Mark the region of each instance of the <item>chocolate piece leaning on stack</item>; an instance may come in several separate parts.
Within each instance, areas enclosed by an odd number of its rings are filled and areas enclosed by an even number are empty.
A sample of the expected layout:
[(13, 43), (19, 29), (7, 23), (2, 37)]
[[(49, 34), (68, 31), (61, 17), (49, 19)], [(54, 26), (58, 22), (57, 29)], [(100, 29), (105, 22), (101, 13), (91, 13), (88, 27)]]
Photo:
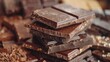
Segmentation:
[(29, 33), (29, 29), (25, 27), (25, 24), (30, 24), (32, 22), (28, 19), (22, 19), (21, 17), (17, 16), (13, 17), (8, 17), (10, 18), (5, 17), (3, 21), (4, 25), (8, 27), (11, 31), (12, 29), (12, 32), (16, 35), (15, 39), (16, 37), (16, 41), (20, 41), (29, 39), (32, 35)]

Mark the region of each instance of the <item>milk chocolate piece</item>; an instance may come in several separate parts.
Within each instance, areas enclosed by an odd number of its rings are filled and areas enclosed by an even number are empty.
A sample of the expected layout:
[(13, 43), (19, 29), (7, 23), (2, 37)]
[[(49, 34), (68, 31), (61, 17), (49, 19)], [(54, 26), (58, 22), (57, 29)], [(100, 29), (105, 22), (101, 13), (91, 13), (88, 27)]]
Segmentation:
[[(79, 9), (79, 10), (75, 8), (76, 9), (71, 9), (71, 7), (68, 7), (70, 8), (66, 8), (68, 9), (72, 11), (73, 11), (72, 13), (74, 13), (74, 17), (73, 15), (70, 15), (70, 13), (63, 12), (66, 10), (64, 9), (63, 8), (64, 11), (59, 10), (52, 8), (48, 8), (37, 10), (34, 11), (32, 15), (32, 19), (33, 19), (40, 22), (45, 24), (55, 29), (62, 28), (73, 24), (80, 23), (84, 21), (87, 21), (93, 18), (94, 16), (94, 14), (90, 12), (90, 14), (88, 11), (88, 15), (87, 13), (86, 15), (87, 11)], [(85, 14), (82, 15), (78, 15), (82, 13), (83, 13)], [(73, 12), (75, 11), (77, 12)]]
[(44, 7), (48, 7), (52, 6), (56, 4), (58, 4), (59, 0), (41, 0), (42, 2), (42, 4)]
[(91, 38), (89, 37), (84, 37), (86, 38), (82, 38), (82, 40), (78, 39), (80, 40), (74, 40), (68, 43), (63, 44), (49, 45), (50, 46), (46, 45), (45, 44), (45, 40), (41, 39), (42, 40), (37, 39), (36, 38), (37, 42), (34, 42), (40, 45), (42, 47), (40, 48), (44, 48), (42, 49), (46, 51), (45, 52), (49, 53), (53, 53), (63, 51), (70, 49), (78, 48), (82, 47), (93, 44), (93, 42)]
[(66, 60), (70, 60), (79, 54), (81, 52), (77, 49), (72, 49), (74, 50), (70, 50), (59, 52), (55, 53), (55, 56), (59, 58), (62, 58)]
[(58, 57), (56, 58), (61, 58), (65, 60), (71, 60), (78, 55), (82, 53), (88, 49), (89, 49), (90, 46), (86, 46), (81, 48), (69, 50), (64, 51), (51, 54), (52, 55)]
[(32, 11), (36, 10), (37, 9), (41, 9), (42, 8), (41, 1), (39, 0), (21, 0), (21, 1), (25, 15), (26, 17), (27, 15), (27, 17), (31, 15)]
[[(53, 40), (54, 40), (61, 43), (61, 42), (65, 43), (70, 41), (67, 41), (72, 38), (76, 35), (85, 30), (91, 25), (91, 20), (89, 21), (87, 21), (83, 23), (69, 26), (65, 28), (57, 29), (56, 30), (50, 29), (45, 26), (40, 26), (44, 24), (37, 23), (35, 26), (35, 24), (29, 25), (26, 26), (32, 29), (32, 31), (31, 32), (37, 36), (48, 39)], [(45, 27), (46, 27), (46, 28), (45, 29)]]
[(75, 58), (68, 62), (79, 62), (83, 59), (87, 57), (90, 57), (92, 55), (91, 50), (89, 50), (85, 52)]
[(9, 15), (15, 13), (19, 13), (20, 9), (19, 2), (16, 1), (18, 0), (10, 0), (6, 1), (8, 0), (3, 0), (5, 8), (5, 11), (7, 15)]

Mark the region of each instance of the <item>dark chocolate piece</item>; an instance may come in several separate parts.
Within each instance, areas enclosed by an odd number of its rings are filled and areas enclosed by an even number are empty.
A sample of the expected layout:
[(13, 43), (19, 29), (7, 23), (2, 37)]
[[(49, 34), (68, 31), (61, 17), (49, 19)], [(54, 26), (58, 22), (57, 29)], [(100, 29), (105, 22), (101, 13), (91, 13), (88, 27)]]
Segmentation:
[(48, 7), (58, 4), (59, 0), (40, 0), (42, 1), (42, 5), (45, 7)]
[(47, 26), (40, 26), (43, 25), (38, 23), (35, 25), (36, 24), (28, 25), (26, 26), (30, 28), (33, 30), (31, 32), (37, 36), (41, 37), (42, 38), (53, 40), (54, 40), (61, 43), (61, 42), (65, 43), (66, 42), (70, 42), (68, 40), (72, 38), (76, 35), (85, 30), (91, 25), (91, 20), (85, 22), (84, 23), (73, 25), (60, 29), (54, 30), (47, 28), (48, 29), (44, 28)]
[(7, 15), (9, 15), (15, 13), (19, 13), (20, 12), (20, 8), (19, 3), (17, 0), (10, 0), (6, 1), (8, 0), (3, 0), (5, 8), (5, 11)]
[(42, 8), (41, 1), (39, 0), (21, 0), (21, 1), (25, 15), (27, 17), (31, 15), (32, 11), (36, 10), (37, 9), (41, 9)]
[[(35, 10), (32, 15), (32, 19), (33, 19), (40, 22), (45, 24), (55, 29), (62, 28), (73, 24), (80, 23), (84, 21), (87, 21), (93, 18), (94, 17), (94, 13), (86, 11), (87, 10), (75, 9), (77, 8), (73, 9), (75, 8), (71, 9), (71, 7), (68, 7), (70, 8), (64, 9), (62, 9), (63, 11), (60, 10), (59, 10), (52, 8), (44, 8), (46, 9)], [(74, 12), (67, 13), (69, 12), (65, 13), (67, 12), (63, 12), (66, 11), (67, 11), (67, 10), (68, 9), (72, 11)], [(78, 15), (82, 13), (85, 13), (81, 15)], [(71, 13), (72, 15), (69, 14)], [(73, 15), (74, 13), (74, 17)]]

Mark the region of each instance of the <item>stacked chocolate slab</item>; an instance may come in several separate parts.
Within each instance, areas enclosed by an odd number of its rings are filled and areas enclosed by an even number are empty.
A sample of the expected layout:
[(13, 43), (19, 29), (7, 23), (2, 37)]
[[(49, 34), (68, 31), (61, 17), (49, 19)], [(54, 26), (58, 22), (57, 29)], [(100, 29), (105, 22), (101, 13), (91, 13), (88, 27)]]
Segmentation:
[[(43, 53), (50, 54), (48, 55), (53, 56), (57, 58), (60, 58), (67, 62), (67, 61), (70, 62), (78, 62), (83, 60), (84, 61), (89, 61), (84, 58), (87, 58), (92, 57), (91, 51), (90, 50), (86, 50), (90, 47), (91, 44), (92, 46), (93, 42), (91, 38), (85, 31), (85, 30), (91, 26), (92, 20), (94, 17), (94, 13), (90, 11), (87, 11), (82, 9), (74, 8), (68, 5), (62, 4), (58, 4), (60, 5), (56, 5), (52, 7), (36, 10), (33, 13), (31, 17), (34, 22), (31, 24), (25, 26), (29, 27), (31, 30), (31, 32), (33, 35), (34, 42), (40, 46), (44, 51)], [(59, 61), (54, 61), (57, 62)], [(81, 54), (82, 53), (84, 54)]]

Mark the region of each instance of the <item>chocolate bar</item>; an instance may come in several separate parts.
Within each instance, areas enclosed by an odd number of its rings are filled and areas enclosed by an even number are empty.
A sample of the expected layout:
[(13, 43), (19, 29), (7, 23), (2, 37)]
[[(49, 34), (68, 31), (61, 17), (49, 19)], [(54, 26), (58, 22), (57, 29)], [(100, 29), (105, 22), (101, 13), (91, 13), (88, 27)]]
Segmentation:
[(2, 19), (3, 24), (8, 28), (14, 33), (15, 30), (14, 25), (14, 24), (18, 22), (18, 20), (22, 20), (22, 17), (21, 16), (17, 16), (9, 17), (3, 16)]
[(64, 51), (51, 54), (49, 55), (56, 56), (57, 58), (61, 58), (65, 60), (71, 60), (78, 55), (82, 53), (88, 49), (89, 49), (90, 46), (83, 46), (85, 47), (75, 49), (69, 50)]
[(110, 62), (110, 54), (106, 52), (106, 53), (101, 52), (103, 51), (98, 50), (94, 50), (93, 53), (93, 55), (97, 57), (99, 59), (104, 62)]
[(110, 52), (110, 48), (108, 47), (102, 46), (94, 45), (90, 48), (93, 50), (99, 50), (103, 51), (103, 50), (107, 52)]
[(75, 58), (68, 62), (79, 62), (85, 58), (88, 57), (92, 56), (91, 50), (89, 50), (85, 52)]
[[(76, 23), (79, 23), (84, 21), (83, 19), (87, 19), (94, 16), (94, 13), (90, 11), (84, 10), (84, 9), (73, 8), (72, 6), (69, 5), (66, 5), (66, 4), (58, 4), (58, 5), (54, 5), (53, 8), (55, 8), (55, 9), (62, 11), (74, 17), (76, 17), (78, 19), (76, 22)], [(86, 20), (85, 21), (86, 21)]]
[[(87, 21), (93, 18), (94, 17), (94, 13), (88, 12), (88, 15), (87, 13), (86, 15), (87, 11), (79, 9), (74, 8), (76, 9), (70, 7), (69, 5), (69, 8), (65, 9), (58, 10), (60, 9), (56, 8), (58, 9), (54, 8), (48, 8), (37, 10), (34, 11), (31, 17), (33, 19), (40, 22), (45, 24), (55, 29), (62, 28), (73, 24), (80, 23), (84, 21)], [(78, 15), (78, 13), (80, 14), (81, 13), (85, 13), (82, 15)], [(67, 13), (67, 9), (68, 10), (74, 11), (73, 12), (68, 11)], [(67, 6), (65, 5), (64, 7), (63, 5), (61, 7), (63, 8)], [(60, 8), (59, 5), (58, 7)], [(74, 12), (77, 11), (79, 12)], [(74, 17), (73, 15), (74, 13)], [(62, 10), (64, 11), (61, 11)], [(72, 13), (72, 16), (71, 14)], [(89, 15), (91, 16), (88, 16)]]
[(48, 7), (58, 4), (59, 0), (40, 0), (42, 1), (42, 5), (45, 7)]
[(37, 41), (38, 42), (34, 41), (35, 43), (40, 45), (41, 47), (42, 49), (43, 47), (43, 51), (44, 50), (48, 53), (53, 53), (62, 51), (70, 49), (79, 48), (84, 46), (93, 44), (93, 42), (91, 38), (87, 36), (87, 37), (81, 39), (83, 40), (78, 39), (80, 40), (74, 40), (68, 43), (60, 44), (53, 45), (49, 45), (49, 46), (44, 44), (45, 42), (45, 40), (41, 39), (40, 41), (39, 38), (34, 39), (37, 40)]
[(22, 18), (18, 16), (14, 16), (16, 17), (4, 18), (3, 24), (4, 22), (4, 25), (10, 29), (16, 36), (17, 37), (16, 40), (18, 41), (25, 40), (31, 37), (31, 34), (29, 33), (29, 29), (25, 27), (25, 24), (30, 24), (32, 22), (28, 19), (22, 19)]
[(99, 45), (94, 45), (92, 48), (93, 52), (92, 52), (94, 56), (95, 56), (99, 59), (104, 62), (110, 62), (110, 56), (109, 51), (110, 53), (110, 48), (105, 46), (99, 46), (101, 45), (97, 46)]
[(8, 0), (3, 0), (5, 8), (5, 11), (7, 15), (9, 15), (15, 13), (19, 13), (20, 9), (19, 2), (18, 2), (15, 0), (10, 0), (6, 1)]
[[(60, 43), (63, 42), (64, 43), (70, 42), (68, 40), (74, 37), (74, 36), (87, 29), (91, 25), (91, 21), (86, 21), (87, 22), (81, 23), (81, 24), (72, 25), (65, 28), (62, 28), (62, 29), (52, 30), (52, 29), (48, 29), (45, 25), (44, 26), (42, 26), (44, 24), (36, 23), (36, 24), (27, 25), (27, 27), (29, 27), (30, 29), (33, 29), (31, 31), (32, 34), (35, 34), (36, 36), (42, 37), (42, 38), (45, 38), (45, 39), (55, 40), (55, 41), (60, 42)], [(45, 27), (46, 27), (46, 28)], [(47, 29), (46, 28), (47, 28)]]
[(18, 37), (18, 40), (23, 40), (27, 39), (31, 37), (31, 34), (29, 33), (29, 29), (25, 27), (25, 24), (27, 24), (31, 23), (30, 20), (22, 20), (14, 24), (15, 29)]
[(4, 14), (3, 7), (3, 0), (0, 0), (0, 16)]
[(22, 5), (23, 7), (24, 15), (28, 17), (29, 16), (31, 15), (32, 11), (36, 10), (37, 9), (41, 9), (42, 8), (41, 1), (39, 0), (21, 0)]

